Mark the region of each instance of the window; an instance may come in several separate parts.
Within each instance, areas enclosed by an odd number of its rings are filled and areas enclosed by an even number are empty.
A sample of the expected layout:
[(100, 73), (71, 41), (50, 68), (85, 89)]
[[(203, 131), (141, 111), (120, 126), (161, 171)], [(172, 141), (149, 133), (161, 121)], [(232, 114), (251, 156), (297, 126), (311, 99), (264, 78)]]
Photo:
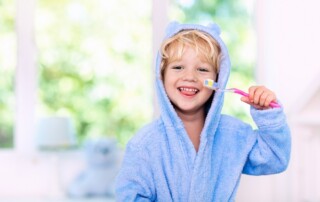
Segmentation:
[[(76, 126), (78, 136), (80, 141), (87, 138), (97, 136), (114, 136), (124, 145), (134, 132), (152, 118), (152, 79), (151, 70), (152, 56), (151, 49), (152, 45), (151, 32), (151, 2), (147, 3), (142, 0), (133, 2), (121, 0), (105, 1), (101, 0), (92, 2), (87, 0), (75, 1), (64, 0), (60, 1), (45, 0), (37, 1), (29, 13), (23, 14), (29, 16), (29, 22), (21, 26), (20, 43), (21, 57), (20, 76), (16, 77), (20, 87), (14, 88), (14, 80), (16, 56), (16, 39), (14, 19), (16, 4), (12, 1), (0, 1), (1, 16), (0, 21), (1, 44), (0, 51), (0, 85), (1, 89), (0, 104), (0, 147), (13, 147), (13, 139), (15, 106), (14, 99), (14, 91), (20, 91), (21, 105), (17, 104), (22, 109), (18, 113), (26, 113), (25, 108), (29, 108), (30, 118), (34, 121), (43, 116), (68, 116), (72, 118)], [(27, 116), (17, 114), (17, 119), (20, 125), (16, 133), (22, 132), (24, 125), (28, 125), (23, 119)], [(29, 61), (29, 66), (22, 64), (26, 53), (35, 56), (36, 61)], [(21, 99), (24, 99), (24, 94), (30, 95), (27, 99), (31, 106), (22, 103)], [(34, 133), (35, 129), (30, 124), (30, 120), (28, 133)], [(30, 30), (29, 35), (22, 36), (23, 29)], [(29, 87), (24, 86), (23, 82), (30, 83)], [(21, 23), (27, 20), (21, 17)], [(33, 95), (37, 97), (34, 104)], [(32, 67), (32, 71), (25, 70)], [(28, 134), (30, 138), (34, 134)], [(24, 43), (30, 46), (21, 45)]]
[[(37, 51), (32, 50), (36, 56), (35, 66), (35, 75), (31, 75), (22, 82), (31, 81), (32, 85), (27, 89), (27, 93), (36, 95), (36, 105), (29, 110), (35, 117), (48, 116), (70, 116), (75, 123), (79, 140), (95, 136), (115, 136), (124, 145), (137, 129), (150, 120), (153, 114), (152, 105), (152, 69), (151, 32), (151, 4), (142, 0), (138, 1), (90, 1), (86, 0), (74, 1), (60, 0), (62, 1), (42, 0), (37, 2), (34, 11), (30, 12), (36, 19), (28, 24), (35, 27), (34, 34)], [(233, 66), (230, 82), (230, 86), (236, 85), (245, 88), (252, 82), (254, 61), (255, 45), (251, 17), (252, 2), (248, 0), (240, 2), (218, 1), (181, 1), (171, 2), (169, 9), (169, 19), (174, 19), (183, 22), (191, 22), (204, 23), (210, 21), (216, 21), (223, 30), (224, 38), (229, 48)], [(22, 109), (27, 107), (20, 98), (20, 104), (15, 102), (14, 90), (20, 87), (14, 87), (16, 59), (16, 41), (14, 27), (15, 2), (10, 0), (0, 2), (1, 15), (0, 22), (1, 43), (0, 52), (0, 85), (1, 89), (0, 104), (0, 148), (13, 147), (13, 136), (16, 105)], [(231, 101), (227, 95), (225, 111), (246, 119), (247, 115), (242, 105)], [(22, 132), (25, 123), (18, 113), (16, 120), (23, 126), (16, 128), (16, 133)], [(21, 76), (16, 76), (18, 84), (22, 86), (21, 81)], [(35, 131), (29, 126), (29, 133)], [(160, 3), (155, 1), (159, 10)], [(19, 113), (26, 113), (23, 109)], [(33, 103), (31, 98), (28, 103)]]
[[(152, 118), (152, 72), (151, 4), (142, 0), (133, 1), (117, 0), (106, 1), (72, 0), (62, 0), (58, 1), (48, 0), (16, 0), (0, 0), (0, 99), (0, 114), (1, 142), (0, 157), (1, 161), (0, 174), (0, 201), (5, 201), (13, 198), (50, 199), (64, 196), (68, 182), (78, 174), (84, 163), (79, 150), (75, 150), (64, 152), (39, 152), (35, 146), (35, 121), (42, 116), (70, 116), (75, 122), (79, 137), (83, 139), (94, 136), (105, 135), (113, 135), (123, 144), (144, 124)], [(1, 140), (5, 138), (9, 139), (5, 143)], [(57, 180), (62, 176), (63, 180)], [(4, 147), (13, 148), (8, 150)]]
[(136, 1), (112, 0), (113, 1), (65, 0), (59, 1), (43, 0), (38, 3), (36, 18), (36, 37), (38, 48), (39, 89), (38, 94), (39, 103), (38, 110), (39, 116), (46, 115), (62, 115), (71, 116), (75, 122), (79, 139), (83, 139), (96, 136), (115, 136), (121, 143), (125, 144), (135, 131), (152, 118), (151, 71), (151, 25), (150, 14), (151, 4), (142, 0)]
[(14, 114), (15, 97), (14, 96), (14, 72), (16, 64), (16, 41), (14, 29), (15, 14), (15, 2), (12, 0), (1, 0), (0, 3), (0, 90), (0, 148), (11, 148), (13, 145), (13, 136)]

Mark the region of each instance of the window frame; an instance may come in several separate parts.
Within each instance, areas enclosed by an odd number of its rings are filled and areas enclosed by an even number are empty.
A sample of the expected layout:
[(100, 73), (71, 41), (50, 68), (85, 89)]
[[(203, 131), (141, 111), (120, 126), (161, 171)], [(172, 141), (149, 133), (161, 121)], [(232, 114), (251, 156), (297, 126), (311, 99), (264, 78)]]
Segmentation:
[(37, 80), (36, 59), (36, 51), (34, 21), (36, 2), (35, 0), (17, 0), (16, 3), (17, 14), (16, 19), (17, 55), (17, 65), (15, 75), (15, 87), (16, 109), (14, 125), (14, 144), (13, 149), (20, 153), (30, 153), (35, 152), (34, 141), (34, 137), (33, 137), (35, 125), (36, 103)]

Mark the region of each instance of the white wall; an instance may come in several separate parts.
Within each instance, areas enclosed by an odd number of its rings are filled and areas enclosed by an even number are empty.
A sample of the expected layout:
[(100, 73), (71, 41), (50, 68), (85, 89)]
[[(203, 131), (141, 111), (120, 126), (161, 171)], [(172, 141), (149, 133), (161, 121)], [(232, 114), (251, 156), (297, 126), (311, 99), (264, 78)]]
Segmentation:
[(263, 0), (261, 1), (256, 1), (256, 25), (258, 36), (258, 64), (257, 79), (263, 83), (266, 83), (274, 89), (275, 89), (284, 103), (288, 111), (293, 111), (297, 103), (299, 103), (305, 91), (309, 89), (314, 81), (318, 79), (320, 73), (319, 52), (320, 42), (319, 38), (320, 34), (320, 11), (319, 13), (320, 3), (318, 0), (307, 0), (303, 1), (297, 0)]
[(284, 202), (288, 201), (292, 202), (297, 201), (320, 201), (320, 174), (318, 174), (320, 167), (320, 103), (320, 84), (319, 80), (320, 72), (319, 52), (320, 42), (320, 14), (319, 10), (320, 6), (320, 1), (316, 0), (261, 0), (256, 2), (255, 22), (258, 35), (258, 59), (257, 76), (258, 82), (264, 84), (274, 90), (285, 107), (292, 134), (292, 154), (289, 169), (285, 172), (279, 175), (260, 177), (254, 177), (244, 176), (239, 188), (238, 201), (261, 201)]

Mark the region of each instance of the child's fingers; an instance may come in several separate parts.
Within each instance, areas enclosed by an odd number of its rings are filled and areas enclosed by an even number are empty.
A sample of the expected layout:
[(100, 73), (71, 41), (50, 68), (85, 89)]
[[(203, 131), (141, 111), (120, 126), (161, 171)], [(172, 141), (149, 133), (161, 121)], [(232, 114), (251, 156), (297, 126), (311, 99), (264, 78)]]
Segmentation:
[(249, 98), (250, 97), (243, 97), (245, 96), (241, 97), (241, 101), (242, 101), (248, 104), (252, 104)]
[(264, 87), (262, 86), (253, 86), (249, 88), (249, 97), (250, 101), (257, 105), (261, 105), (261, 102), (260, 102), (262, 94), (264, 93)]
[(264, 93), (264, 89), (263, 87), (259, 87), (255, 89), (254, 99), (254, 103), (258, 105), (263, 106), (265, 100), (266, 99), (262, 100), (262, 97), (265, 92)]
[(272, 101), (276, 101), (276, 98), (274, 94), (272, 93), (273, 94), (268, 94), (267, 98), (265, 100), (264, 106), (266, 107), (270, 107), (269, 106)]
[(266, 100), (268, 96), (268, 94), (267, 93), (263, 91), (260, 97), (259, 101), (259, 105), (261, 106), (265, 106), (266, 104)]
[(261, 90), (263, 91), (261, 95), (260, 94), (260, 99), (259, 104), (260, 106), (269, 107), (271, 101), (275, 100), (275, 94), (270, 90), (264, 87), (262, 87)]
[(263, 86), (251, 86), (248, 91), (249, 91), (249, 94), (248, 99), (244, 99), (243, 101), (259, 109), (268, 109), (271, 102), (276, 100), (276, 96), (275, 95), (272, 91), (267, 88)]
[(257, 87), (258, 86), (251, 86), (248, 91), (249, 97), (250, 102), (254, 102), (254, 97), (255, 91)]
[(270, 103), (273, 98), (272, 92), (269, 90), (265, 88), (264, 87), (263, 92), (260, 97), (259, 105), (261, 106), (268, 107)]
[(264, 108), (259, 105), (254, 104), (251, 100), (250, 102), (250, 99), (247, 97), (241, 97), (241, 101), (242, 101), (252, 106), (257, 109), (262, 109)]

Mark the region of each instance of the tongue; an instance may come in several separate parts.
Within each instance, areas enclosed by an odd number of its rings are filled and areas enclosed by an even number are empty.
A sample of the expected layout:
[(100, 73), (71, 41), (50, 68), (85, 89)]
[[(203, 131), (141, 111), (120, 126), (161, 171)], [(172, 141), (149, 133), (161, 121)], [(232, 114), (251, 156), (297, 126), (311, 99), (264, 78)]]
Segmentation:
[(181, 93), (188, 96), (194, 95), (197, 93), (194, 91), (189, 91), (181, 90)]

